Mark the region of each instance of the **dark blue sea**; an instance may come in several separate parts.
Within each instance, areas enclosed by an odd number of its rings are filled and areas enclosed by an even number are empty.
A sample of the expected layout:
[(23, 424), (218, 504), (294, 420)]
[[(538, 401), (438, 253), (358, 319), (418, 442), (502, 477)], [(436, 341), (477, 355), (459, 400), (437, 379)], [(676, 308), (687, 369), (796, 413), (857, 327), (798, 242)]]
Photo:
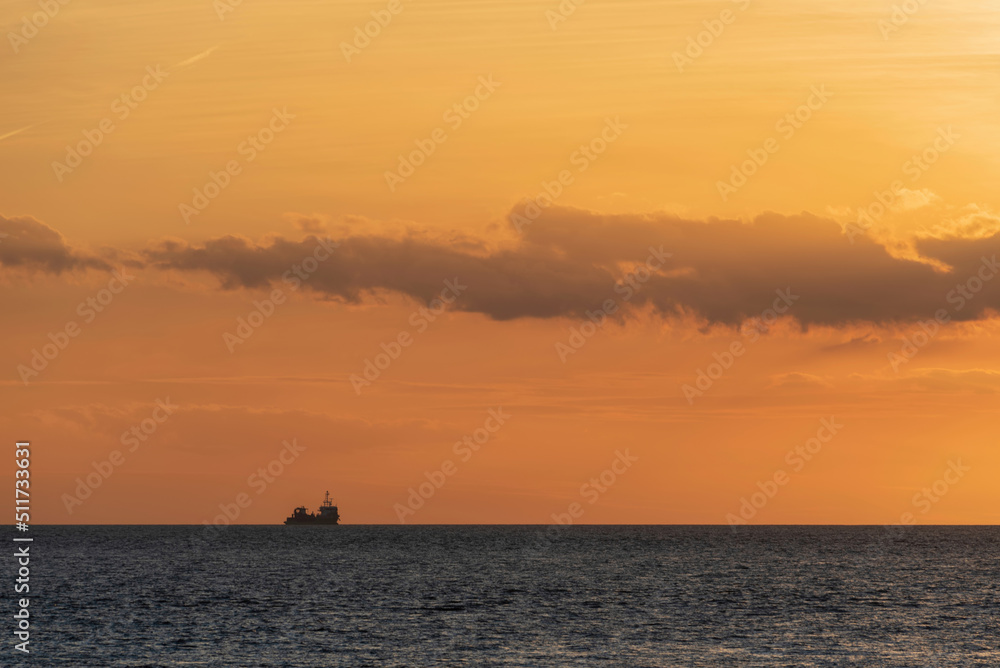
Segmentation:
[(1000, 529), (948, 527), (746, 527), (735, 533), (728, 527), (640, 526), (636, 527), (430, 526), (238, 527), (213, 530), (196, 527), (32, 527), (30, 657), (13, 652), (13, 558), (3, 560), (4, 645), (0, 665), (53, 667), (278, 666), (524, 666), (719, 667), (755, 666), (1000, 667)]

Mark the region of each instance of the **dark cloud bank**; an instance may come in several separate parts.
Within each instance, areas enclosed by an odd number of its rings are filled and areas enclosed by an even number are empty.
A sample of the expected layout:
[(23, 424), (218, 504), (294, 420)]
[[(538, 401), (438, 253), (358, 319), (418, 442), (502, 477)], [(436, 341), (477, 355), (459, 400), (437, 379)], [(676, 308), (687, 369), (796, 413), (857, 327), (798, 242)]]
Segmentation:
[[(613, 287), (622, 279), (624, 264), (645, 262), (653, 248), (672, 255), (629, 301), (632, 305), (651, 307), (663, 315), (696, 314), (711, 323), (734, 325), (759, 314), (774, 301), (776, 289), (789, 289), (800, 298), (789, 313), (806, 326), (906, 322), (930, 317), (942, 307), (956, 320), (977, 319), (1000, 309), (1000, 280), (991, 280), (993, 259), (1000, 250), (1000, 235), (979, 239), (926, 240), (916, 245), (921, 254), (952, 266), (951, 272), (937, 271), (927, 264), (891, 257), (881, 245), (860, 236), (851, 243), (837, 222), (805, 214), (793, 216), (762, 214), (750, 224), (727, 220), (691, 221), (665, 215), (600, 215), (575, 209), (553, 208), (522, 229), (519, 241), (509, 248), (486, 253), (424, 239), (357, 235), (336, 239), (338, 246), (302, 286), (324, 297), (356, 302), (377, 289), (398, 292), (426, 302), (438, 296), (447, 278), (469, 286), (452, 308), (484, 314), (493, 319), (579, 317), (610, 299), (623, 300)], [(174, 240), (158, 242), (142, 252), (147, 265), (166, 270), (211, 273), (226, 289), (278, 286), (291, 267), (312, 256), (319, 240), (313, 235), (301, 241), (278, 238), (259, 244), (241, 237), (227, 236), (197, 246)], [(69, 248), (57, 232), (29, 218), (0, 219), (0, 230), (13, 236), (0, 240), (0, 263), (6, 266), (33, 265), (50, 272), (89, 267), (106, 269), (105, 262)]]
[(112, 268), (109, 263), (88, 253), (72, 249), (57, 231), (30, 217), (18, 217), (6, 218), (0, 214), (0, 265), (7, 267), (17, 267), (57, 274), (72, 270), (93, 268), (107, 271)]

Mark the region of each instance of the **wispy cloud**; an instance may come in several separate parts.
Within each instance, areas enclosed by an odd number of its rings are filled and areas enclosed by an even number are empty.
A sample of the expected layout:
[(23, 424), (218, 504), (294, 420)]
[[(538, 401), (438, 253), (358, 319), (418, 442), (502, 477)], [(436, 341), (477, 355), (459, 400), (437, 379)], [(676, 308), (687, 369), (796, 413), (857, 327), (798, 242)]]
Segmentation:
[(18, 134), (35, 126), (33, 125), (29, 125), (2, 135), (0, 135), (0, 141), (1, 141)]
[(175, 69), (189, 66), (209, 56), (213, 52), (218, 49), (220, 45), (215, 45), (205, 51), (182, 61), (172, 66), (170, 69)]

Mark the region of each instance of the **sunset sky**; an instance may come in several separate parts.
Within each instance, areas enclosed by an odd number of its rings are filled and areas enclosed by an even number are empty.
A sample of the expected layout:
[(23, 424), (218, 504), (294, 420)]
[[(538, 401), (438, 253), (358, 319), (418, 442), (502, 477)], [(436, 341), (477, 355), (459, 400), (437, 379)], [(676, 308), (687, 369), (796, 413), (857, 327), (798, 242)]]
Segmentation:
[[(330, 490), (346, 523), (546, 523), (579, 502), (579, 523), (726, 523), (779, 472), (785, 481), (749, 518), (750, 523), (891, 524), (909, 512), (918, 524), (991, 524), (1000, 521), (996, 419), (1000, 386), (1000, 189), (1000, 1), (928, 1), (909, 15), (890, 1), (818, 3), (808, 0), (670, 1), (438, 1), (310, 2), (180, 0), (67, 2), (35, 29), (40, 3), (19, 0), (1, 5), (0, 250), (4, 323), (0, 423), (9, 440), (31, 440), (35, 523), (203, 523), (244, 493), (252, 500), (234, 522), (272, 525)], [(415, 510), (407, 499), (448, 462), (443, 484)], [(96, 469), (113, 472), (81, 500), (77, 490)], [(287, 461), (270, 483), (254, 477), (284, 451)], [(612, 485), (590, 483), (628, 451)], [(822, 428), (826, 442), (805, 461), (801, 452)]]

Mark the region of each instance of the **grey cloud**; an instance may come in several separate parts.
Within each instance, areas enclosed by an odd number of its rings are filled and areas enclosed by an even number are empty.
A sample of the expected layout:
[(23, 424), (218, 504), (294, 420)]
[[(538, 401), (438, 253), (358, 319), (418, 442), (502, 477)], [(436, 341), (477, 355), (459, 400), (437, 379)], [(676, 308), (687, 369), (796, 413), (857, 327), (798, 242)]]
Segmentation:
[(30, 217), (16, 217), (8, 218), (0, 215), (0, 265), (59, 274), (66, 271), (81, 269), (96, 269), (108, 271), (112, 268), (107, 261), (76, 249), (71, 248), (57, 231)]
[[(852, 245), (835, 221), (806, 214), (788, 216), (766, 213), (748, 224), (732, 220), (694, 221), (666, 215), (601, 215), (576, 209), (551, 208), (527, 227), (515, 245), (485, 253), (425, 239), (354, 235), (338, 240), (339, 247), (303, 286), (326, 297), (355, 302), (377, 289), (398, 292), (426, 302), (438, 295), (444, 280), (457, 278), (469, 287), (454, 307), (500, 320), (519, 318), (583, 317), (609, 298), (622, 302), (624, 296), (613, 289), (630, 263), (644, 262), (653, 246), (673, 255), (630, 299), (631, 304), (651, 307), (660, 314), (696, 313), (713, 323), (734, 325), (772, 305), (776, 289), (789, 289), (800, 298), (790, 312), (804, 325), (906, 322), (930, 317), (940, 308), (950, 309), (947, 294), (978, 271), (984, 255), (990, 257), (1000, 248), (1000, 238), (925, 242), (920, 250), (953, 266), (949, 274), (925, 264), (893, 257), (875, 241), (857, 238)], [(196, 246), (176, 241), (163, 242), (145, 252), (145, 257), (159, 268), (213, 273), (226, 288), (262, 288), (279, 283), (284, 272), (310, 254), (319, 241), (313, 236), (297, 242), (279, 238), (260, 244), (231, 235)], [(1000, 307), (1000, 281), (990, 282), (953, 319), (974, 319)]]

